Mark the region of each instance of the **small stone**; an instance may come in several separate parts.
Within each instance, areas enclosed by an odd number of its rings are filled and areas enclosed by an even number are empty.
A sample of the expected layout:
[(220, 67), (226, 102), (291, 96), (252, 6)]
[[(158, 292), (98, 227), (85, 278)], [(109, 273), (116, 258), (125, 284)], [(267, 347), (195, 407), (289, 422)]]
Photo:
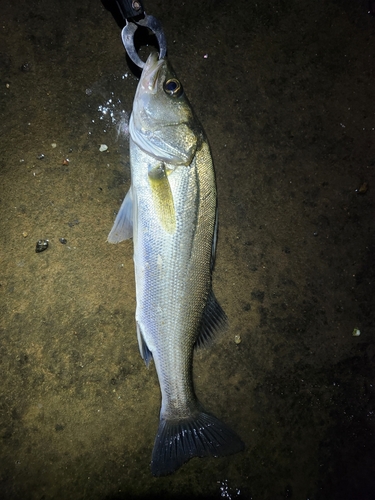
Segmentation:
[(108, 150), (108, 146), (105, 144), (101, 144), (99, 148), (100, 153), (101, 152), (104, 152)]
[(240, 335), (238, 333), (236, 336), (235, 334), (234, 340), (237, 345), (241, 343), (242, 340)]
[(31, 68), (31, 66), (29, 62), (26, 62), (21, 65), (20, 70), (23, 72), (29, 72)]
[(66, 244), (67, 242), (68, 241), (64, 238), (59, 238), (60, 243), (62, 244)]
[(22, 234), (25, 239), (28, 235), (28, 234), (25, 230)]
[(358, 328), (354, 328), (352, 334), (352, 335), (356, 337), (360, 336), (361, 332)]
[(38, 240), (36, 244), (36, 250), (35, 248), (36, 253), (39, 253), (44, 251), (48, 248), (49, 242), (48, 240)]

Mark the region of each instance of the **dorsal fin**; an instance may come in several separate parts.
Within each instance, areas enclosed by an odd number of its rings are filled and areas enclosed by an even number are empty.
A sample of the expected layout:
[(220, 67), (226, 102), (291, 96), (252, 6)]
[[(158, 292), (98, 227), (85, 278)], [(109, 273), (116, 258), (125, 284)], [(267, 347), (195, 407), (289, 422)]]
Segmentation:
[(216, 250), (218, 231), (218, 209), (216, 205), (215, 220), (215, 222), (213, 238), (211, 252), (211, 265), (210, 263), (211, 269), (211, 273), (212, 273), (214, 268), (215, 262)]
[(209, 294), (205, 308), (202, 315), (199, 331), (195, 344), (195, 348), (206, 347), (211, 345), (218, 334), (226, 328), (227, 324), (227, 317), (224, 311), (218, 302), (212, 290), (211, 290)]

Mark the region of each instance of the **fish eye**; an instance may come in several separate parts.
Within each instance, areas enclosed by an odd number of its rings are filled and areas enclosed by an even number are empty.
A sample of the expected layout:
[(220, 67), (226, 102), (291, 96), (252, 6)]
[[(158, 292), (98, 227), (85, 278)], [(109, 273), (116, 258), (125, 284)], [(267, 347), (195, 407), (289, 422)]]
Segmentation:
[(176, 79), (172, 78), (164, 82), (164, 91), (169, 95), (173, 97), (180, 97), (183, 92), (182, 86), (180, 82)]

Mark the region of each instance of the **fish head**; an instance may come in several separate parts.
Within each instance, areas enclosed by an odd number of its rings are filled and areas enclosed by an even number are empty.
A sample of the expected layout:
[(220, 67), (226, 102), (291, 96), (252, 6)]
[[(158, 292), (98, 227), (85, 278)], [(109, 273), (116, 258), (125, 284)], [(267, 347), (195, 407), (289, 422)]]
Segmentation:
[(167, 59), (158, 59), (158, 55), (153, 52), (149, 56), (142, 73), (135, 95), (129, 129), (132, 140), (140, 147), (155, 158), (174, 166), (190, 164), (196, 151), (198, 135), (194, 128), (195, 120), (191, 107), (186, 97), (181, 84)]

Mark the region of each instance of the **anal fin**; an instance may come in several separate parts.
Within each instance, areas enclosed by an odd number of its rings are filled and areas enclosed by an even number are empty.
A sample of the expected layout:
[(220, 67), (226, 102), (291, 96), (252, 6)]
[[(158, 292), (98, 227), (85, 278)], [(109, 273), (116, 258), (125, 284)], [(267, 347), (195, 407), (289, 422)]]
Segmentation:
[(137, 327), (137, 336), (138, 344), (140, 352), (142, 358), (145, 362), (146, 366), (148, 367), (150, 362), (153, 358), (152, 353), (149, 349), (144, 339), (139, 323), (138, 322), (136, 323)]

